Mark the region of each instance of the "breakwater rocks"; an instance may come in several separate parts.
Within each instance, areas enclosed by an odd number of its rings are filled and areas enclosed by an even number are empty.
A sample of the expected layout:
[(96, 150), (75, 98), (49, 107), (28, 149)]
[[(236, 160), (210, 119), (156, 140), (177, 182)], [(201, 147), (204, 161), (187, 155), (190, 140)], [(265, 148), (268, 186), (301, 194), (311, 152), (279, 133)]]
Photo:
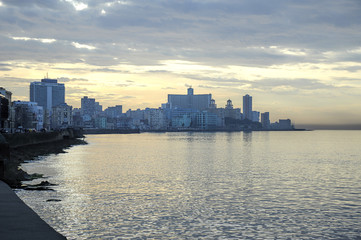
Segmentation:
[(79, 130), (69, 129), (65, 129), (60, 131), (46, 132), (37, 133), (39, 132), (22, 133), (8, 134), (0, 135), (0, 179), (7, 183), (10, 186), (14, 188), (18, 188), (22, 187), (21, 181), (30, 180), (41, 176), (37, 174), (30, 175), (19, 168), (20, 164), (26, 161), (34, 159), (38, 156), (42, 156), (50, 154), (64, 153), (64, 150), (74, 145), (83, 144), (87, 144), (84, 140), (79, 138), (83, 138), (82, 132)]

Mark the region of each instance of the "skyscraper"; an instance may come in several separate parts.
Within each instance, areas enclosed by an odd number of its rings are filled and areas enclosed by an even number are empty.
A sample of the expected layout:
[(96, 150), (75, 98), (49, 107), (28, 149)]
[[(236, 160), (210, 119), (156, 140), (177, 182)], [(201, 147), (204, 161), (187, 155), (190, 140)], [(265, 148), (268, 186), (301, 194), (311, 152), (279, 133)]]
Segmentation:
[(267, 129), (271, 128), (270, 127), (270, 125), (269, 112), (265, 112), (261, 114), (261, 120), (262, 128)]
[(65, 88), (64, 84), (60, 83), (58, 83), (56, 79), (51, 79), (45, 78), (38, 82), (32, 82), (30, 85), (30, 101), (38, 103), (38, 106), (42, 106), (45, 110), (51, 111), (52, 107), (60, 105), (65, 103)]
[(244, 119), (247, 119), (252, 121), (253, 120), (252, 105), (252, 96), (251, 96), (247, 94), (248, 95), (243, 96), (243, 111)]

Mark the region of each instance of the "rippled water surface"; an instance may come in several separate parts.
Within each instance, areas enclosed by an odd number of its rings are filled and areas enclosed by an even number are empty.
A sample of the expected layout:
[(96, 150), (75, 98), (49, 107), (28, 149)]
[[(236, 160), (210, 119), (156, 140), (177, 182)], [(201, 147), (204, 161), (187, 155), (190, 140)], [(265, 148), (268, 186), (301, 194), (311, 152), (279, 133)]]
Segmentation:
[[(204, 133), (146, 133), (130, 135), (88, 135), (86, 139), (89, 144), (72, 147), (64, 154), (46, 156), (22, 165), (28, 173), (43, 173), (50, 182), (58, 184), (53, 191), (17, 191), (18, 195), (55, 229), (71, 239), (143, 239), (147, 238), (164, 239), (361, 239), (361, 131), (308, 131), (302, 132)], [(59, 199), (61, 202), (47, 202), (48, 199)], [(44, 179), (32, 181), (36, 183)]]

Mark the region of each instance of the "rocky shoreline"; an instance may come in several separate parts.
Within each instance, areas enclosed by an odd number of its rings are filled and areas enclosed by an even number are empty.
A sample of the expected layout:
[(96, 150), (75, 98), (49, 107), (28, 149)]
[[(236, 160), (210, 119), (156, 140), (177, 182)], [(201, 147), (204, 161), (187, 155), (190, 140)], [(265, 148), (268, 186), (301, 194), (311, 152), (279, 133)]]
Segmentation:
[[(60, 140), (54, 141), (44, 142), (15, 147), (9, 146), (2, 149), (0, 158), (2, 158), (4, 163), (3, 170), (3, 175), (1, 180), (8, 184), (12, 188), (22, 188), (30, 190), (36, 190), (36, 186), (27, 186), (22, 184), (22, 180), (23, 181), (31, 180), (36, 178), (40, 178), (43, 176), (40, 174), (29, 174), (22, 170), (20, 166), (23, 162), (27, 161), (32, 160), (39, 156), (47, 156), (45, 155), (64, 153), (66, 149), (74, 145), (87, 144), (86, 141), (80, 138), (66, 138)], [(42, 190), (47, 189), (49, 185), (47, 187), (45, 182), (43, 186), (38, 186), (38, 190)]]

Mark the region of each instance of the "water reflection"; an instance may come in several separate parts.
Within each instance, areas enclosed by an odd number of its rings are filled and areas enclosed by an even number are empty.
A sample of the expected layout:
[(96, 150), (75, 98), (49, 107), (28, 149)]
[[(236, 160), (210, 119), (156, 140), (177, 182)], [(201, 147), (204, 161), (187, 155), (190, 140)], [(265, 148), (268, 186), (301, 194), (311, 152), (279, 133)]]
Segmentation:
[[(46, 164), (42, 162), (33, 162), (25, 165), (30, 172), (36, 172), (40, 169), (49, 177), (48, 181), (60, 184), (54, 193), (19, 191), (20, 197), (38, 212), (40, 216), (70, 239), (140, 238), (175, 239), (305, 239), (355, 239), (360, 236), (361, 207), (360, 154), (361, 134), (350, 132), (346, 133), (288, 132), (258, 132), (248, 133), (237, 132), (233, 133), (180, 133), (124, 135), (104, 135), (88, 136), (88, 145), (73, 147), (65, 154), (45, 158)], [(59, 198), (61, 202), (45, 203), (48, 198)]]

